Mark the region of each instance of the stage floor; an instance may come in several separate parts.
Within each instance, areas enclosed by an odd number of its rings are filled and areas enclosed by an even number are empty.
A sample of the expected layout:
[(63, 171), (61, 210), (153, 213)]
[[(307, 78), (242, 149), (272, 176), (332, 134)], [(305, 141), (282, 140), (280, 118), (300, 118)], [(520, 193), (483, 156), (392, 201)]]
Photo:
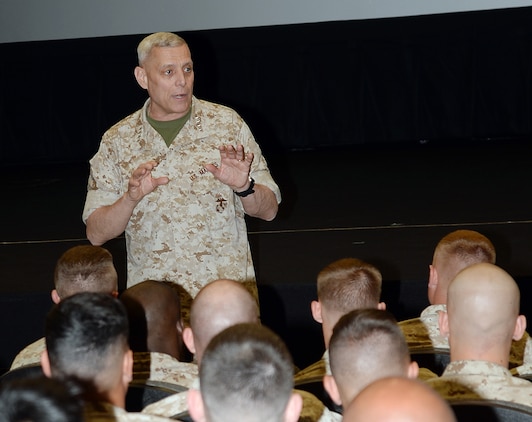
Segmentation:
[[(310, 318), (309, 303), (314, 297), (316, 273), (326, 264), (341, 257), (358, 257), (374, 264), (383, 272), (384, 283), (383, 294), (389, 309), (399, 318), (415, 316), (426, 304), (426, 280), (434, 246), (441, 237), (451, 231), (462, 228), (478, 230), (489, 237), (497, 248), (498, 264), (518, 279), (523, 293), (522, 311), (528, 313), (529, 284), (532, 277), (532, 141), (499, 141), (453, 143), (439, 142), (360, 146), (330, 150), (295, 151), (266, 154), (272, 172), (281, 187), (283, 198), (278, 217), (272, 222), (248, 220), (249, 237), (256, 266), (258, 282), (264, 295), (261, 299), (263, 321), (282, 328), (287, 336), (292, 328), (309, 327), (309, 342), (320, 347), (319, 328)], [(47, 311), (55, 261), (68, 247), (87, 242), (81, 216), (85, 195), (88, 164), (84, 162), (6, 167), (0, 171), (3, 182), (4, 199), (0, 208), (0, 299), (5, 304), (0, 319), (5, 344), (0, 355), (0, 368), (5, 367), (18, 349), (42, 334), (42, 314)], [(121, 287), (125, 287), (125, 254), (123, 237), (106, 243), (113, 254), (119, 272)], [(301, 366), (307, 363), (304, 356), (295, 356)], [(273, 297), (281, 298), (275, 307), (270, 304)]]

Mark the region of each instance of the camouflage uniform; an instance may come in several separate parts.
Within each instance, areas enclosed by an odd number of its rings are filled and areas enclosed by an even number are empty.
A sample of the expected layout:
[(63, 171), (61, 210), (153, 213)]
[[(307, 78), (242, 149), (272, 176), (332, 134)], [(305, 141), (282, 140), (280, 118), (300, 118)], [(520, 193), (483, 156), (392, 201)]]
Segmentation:
[(440, 334), (438, 323), (439, 311), (446, 311), (446, 305), (431, 305), (422, 312), (419, 318), (415, 318), (398, 322), (407, 341), (410, 350), (430, 348), (434, 348), (449, 349), (448, 339)]
[(453, 400), (486, 399), (507, 401), (532, 406), (532, 385), (529, 381), (512, 376), (509, 370), (500, 365), (485, 361), (463, 360), (449, 363), (442, 376), (427, 381), (428, 384), (447, 400)]
[[(436, 349), (449, 349), (448, 339), (440, 334), (438, 320), (440, 311), (446, 311), (446, 305), (441, 304), (428, 306), (421, 314), (420, 317), (402, 321), (398, 323), (404, 334), (411, 352), (421, 349), (433, 348)], [(513, 341), (510, 354), (509, 367), (512, 368), (528, 363), (532, 363), (532, 341), (526, 331), (522, 338), (518, 341)]]
[[(184, 391), (169, 396), (146, 406), (142, 411), (142, 413), (167, 417), (171, 418), (177, 415), (186, 413), (188, 412), (187, 395), (188, 391)], [(199, 378), (196, 378), (193, 382), (190, 388), (199, 389)]]
[(326, 350), (322, 356), (322, 358), (318, 361), (297, 372), (294, 377), (295, 385), (303, 384), (318, 381), (320, 381), (325, 374), (331, 375), (328, 350)]
[(160, 381), (185, 387), (190, 388), (198, 377), (198, 368), (195, 363), (181, 362), (168, 354), (155, 352), (134, 352), (133, 380), (145, 380)]
[(11, 370), (19, 367), (24, 366), (31, 364), (36, 364), (40, 363), (41, 354), (45, 350), (46, 346), (45, 341), (45, 337), (39, 339), (27, 346), (21, 351), (15, 357), (10, 368)]
[(114, 406), (109, 403), (100, 402), (98, 403), (89, 403), (85, 406), (84, 419), (87, 422), (109, 422), (113, 421), (118, 422), (158, 422), (171, 421), (168, 418), (157, 416), (134, 412), (128, 412), (121, 408)]
[[(316, 396), (308, 392), (301, 390), (293, 390), (302, 396), (303, 400), (303, 406), (301, 414), (300, 421), (317, 422), (332, 422), (341, 421), (341, 415), (328, 409), (323, 404)], [(188, 413), (187, 400), (186, 398), (188, 391), (177, 393), (146, 406), (142, 411), (143, 413), (173, 418), (179, 415), (183, 415)], [(199, 381), (198, 379), (191, 388), (199, 389)]]
[(125, 230), (128, 272), (127, 287), (148, 279), (173, 281), (180, 284), (192, 298), (209, 282), (223, 277), (247, 283), (256, 295), (255, 274), (247, 234), (243, 205), (230, 187), (218, 181), (204, 168), (207, 163), (218, 165), (220, 161), (219, 147), (225, 144), (242, 144), (246, 152), (253, 152), (255, 157), (250, 172), (256, 183), (269, 187), (280, 203), (280, 192), (269, 171), (265, 160), (248, 126), (233, 109), (194, 98), (190, 118), (169, 147), (147, 120), (146, 115), (150, 100), (139, 110), (112, 127), (104, 134), (98, 153), (90, 160), (91, 172), (83, 217), (85, 222), (90, 214), (99, 207), (113, 204), (126, 192), (131, 174), (142, 163), (153, 160), (160, 163), (152, 173), (154, 177), (169, 176), (170, 183), (160, 186), (141, 200), (134, 210)]

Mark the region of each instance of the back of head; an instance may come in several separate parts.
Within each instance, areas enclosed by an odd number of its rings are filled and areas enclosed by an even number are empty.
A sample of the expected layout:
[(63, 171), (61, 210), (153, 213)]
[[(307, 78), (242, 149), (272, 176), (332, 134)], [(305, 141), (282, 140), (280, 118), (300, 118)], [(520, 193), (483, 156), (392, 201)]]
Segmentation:
[(411, 361), (407, 344), (403, 334), (392, 314), (387, 311), (374, 309), (362, 309), (349, 312), (340, 319), (334, 328), (329, 347), (329, 354), (331, 371), (344, 402), (349, 402), (367, 385), (373, 381), (381, 378), (395, 376), (408, 376), (409, 368)]
[(16, 379), (3, 383), (0, 389), (0, 422), (79, 422), (83, 420), (83, 403), (79, 394), (79, 388), (71, 383), (40, 376), (35, 378)]
[(207, 418), (210, 422), (235, 421), (251, 422), (256, 421), (283, 421), (283, 415), (293, 391), (293, 365), (291, 356), (282, 340), (268, 328), (254, 324), (238, 324), (224, 330), (213, 338), (205, 351), (200, 369), (200, 386)]
[(185, 40), (179, 36), (173, 33), (167, 32), (158, 32), (149, 35), (142, 40), (139, 44), (137, 48), (138, 63), (141, 67), (149, 55), (152, 49), (156, 47), (178, 47), (182, 45), (186, 45)]
[(178, 291), (169, 283), (161, 281), (148, 280), (130, 287), (121, 294), (120, 299), (126, 308), (130, 325), (130, 346), (133, 351), (145, 351), (166, 353), (176, 358), (180, 357), (182, 339), (181, 334), (182, 327), (181, 318), (180, 297)]
[(448, 292), (448, 300), (447, 309), (449, 338), (451, 350), (451, 359), (456, 360), (457, 350), (461, 354), (460, 359), (474, 359), (488, 356), (493, 353), (504, 356), (508, 356), (519, 315), (520, 299), (519, 288), (511, 276), (501, 268), (493, 264), (482, 263), (470, 266), (461, 271), (450, 284)]
[(259, 323), (259, 311), (257, 303), (255, 299), (245, 287), (239, 282), (231, 280), (221, 279), (212, 282), (203, 287), (196, 296), (192, 303), (190, 315), (190, 323), (194, 338), (196, 353), (196, 357), (200, 362), (202, 354), (210, 340), (217, 334), (226, 328), (239, 323)]
[(354, 309), (372, 308), (376, 308), (380, 300), (382, 284), (382, 277), (380, 271), (374, 266), (356, 258), (344, 258), (331, 263), (321, 270), (317, 278), (317, 292), (318, 298), (322, 305), (329, 310), (344, 314)]
[(54, 278), (55, 288), (59, 297), (63, 299), (74, 294), (82, 292), (99, 292), (111, 294), (118, 290), (118, 282), (117, 273), (113, 263), (113, 258), (110, 252), (106, 249), (98, 246), (88, 245), (80, 245), (68, 249), (59, 259), (56, 264)]
[(128, 324), (127, 315), (123, 306), (118, 300), (109, 295), (101, 293), (81, 293), (69, 297), (54, 306), (47, 316), (45, 324), (45, 336), (46, 346), (52, 377), (61, 379), (70, 378), (79, 380), (85, 388), (90, 389), (95, 385), (97, 390), (104, 390), (117, 382), (116, 378), (122, 369), (121, 361), (128, 349)]
[[(494, 264), (496, 259), (496, 252), (493, 244), (487, 237), (476, 231), (470, 230), (456, 230), (443, 237), (435, 248), (432, 265), (438, 273), (438, 283), (436, 295), (441, 295), (445, 298), (447, 288), (452, 279), (463, 269), (470, 265), (478, 263), (490, 263)], [(433, 302), (429, 292), (429, 299), (432, 304)]]
[(397, 377), (393, 378), (384, 378), (374, 382), (361, 391), (353, 401), (348, 405), (343, 414), (343, 420), (347, 422), (394, 422), (398, 421), (405, 422), (452, 422), (456, 421), (454, 414), (449, 405), (433, 390), (427, 385), (417, 380), (405, 378)]

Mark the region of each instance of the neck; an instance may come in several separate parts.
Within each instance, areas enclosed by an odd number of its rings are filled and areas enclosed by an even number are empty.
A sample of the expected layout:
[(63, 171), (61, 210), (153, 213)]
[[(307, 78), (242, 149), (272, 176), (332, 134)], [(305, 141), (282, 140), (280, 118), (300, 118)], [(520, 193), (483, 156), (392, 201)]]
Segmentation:
[(477, 347), (466, 347), (452, 346), (453, 342), (450, 338), (450, 357), (451, 361), (470, 360), (475, 360), (491, 362), (502, 366), (508, 369), (509, 363), (509, 358), (510, 348), (497, 346), (489, 348), (489, 349)]

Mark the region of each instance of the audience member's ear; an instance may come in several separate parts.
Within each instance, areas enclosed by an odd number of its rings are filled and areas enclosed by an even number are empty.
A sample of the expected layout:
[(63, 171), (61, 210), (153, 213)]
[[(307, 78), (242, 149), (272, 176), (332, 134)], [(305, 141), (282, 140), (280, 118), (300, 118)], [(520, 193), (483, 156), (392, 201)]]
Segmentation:
[(301, 396), (294, 392), (291, 396), (287, 404), (284, 414), (284, 422), (297, 422), (300, 416), (303, 404), (303, 400)]
[(331, 375), (324, 375), (323, 382), (324, 389), (325, 389), (333, 402), (338, 405), (342, 405), (341, 399), (337, 384), (333, 376)]
[(50, 364), (49, 357), (47, 350), (46, 349), (41, 353), (40, 360), (40, 361), (43, 372), (46, 377), (50, 378), (52, 377)]
[(133, 352), (129, 349), (124, 355), (123, 359), (122, 368), (122, 382), (126, 390), (127, 390), (129, 383), (132, 381), (133, 377)]
[(314, 320), (319, 323), (323, 323), (322, 313), (321, 302), (315, 300), (311, 302), (311, 309), (312, 315)]
[(447, 338), (449, 337), (449, 328), (448, 313), (445, 311), (439, 311), (438, 323), (439, 329), (441, 335)]
[(191, 388), (187, 392), (186, 401), (187, 399), (187, 405), (190, 416), (194, 422), (206, 422), (205, 411), (203, 402), (201, 394), (198, 389)]
[(178, 334), (178, 335), (182, 337), (183, 333), (183, 322), (182, 318), (178, 318), (177, 322), (176, 323), (176, 330)]
[(407, 372), (407, 378), (411, 379), (415, 379), (418, 377), (419, 373), (419, 366), (417, 362), (413, 361), (409, 364), (409, 366)]
[(182, 337), (185, 344), (189, 351), (193, 354), (197, 353), (196, 352), (193, 333), (191, 328), (187, 326), (183, 329), (183, 333)]
[(430, 304), (434, 304), (434, 296), (439, 282), (438, 279), (438, 274), (436, 269), (434, 265), (430, 264), (432, 265), (429, 265), (429, 272), (428, 293), (428, 297)]
[(386, 303), (384, 302), (379, 302), (377, 306), (378, 311), (379, 310), (384, 310), (382, 311), (386, 310)]
[(53, 302), (53, 303), (58, 304), (60, 302), (60, 298), (58, 294), (56, 289), (53, 289), (51, 292), (51, 298)]
[(515, 327), (512, 339), (516, 341), (519, 341), (523, 336), (525, 332), (527, 323), (526, 321), (526, 317), (523, 315), (519, 315), (517, 318)]

